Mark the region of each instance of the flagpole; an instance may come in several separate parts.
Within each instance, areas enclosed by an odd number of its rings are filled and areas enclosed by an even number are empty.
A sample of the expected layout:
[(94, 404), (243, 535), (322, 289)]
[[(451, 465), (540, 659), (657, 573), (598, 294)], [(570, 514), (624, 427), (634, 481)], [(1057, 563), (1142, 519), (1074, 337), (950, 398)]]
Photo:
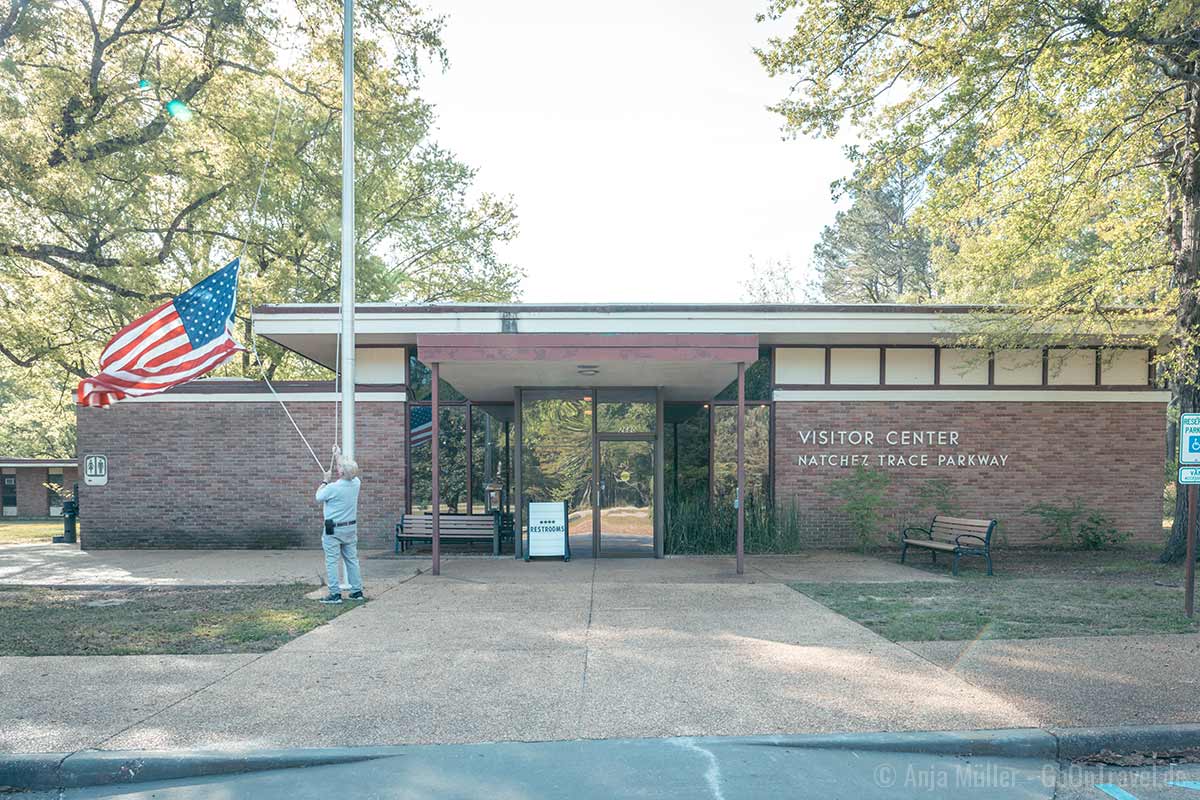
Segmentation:
[(353, 23), (353, 0), (343, 0), (343, 102), (342, 125), (342, 172), (341, 273), (340, 310), (341, 415), (342, 449), (347, 458), (355, 458), (355, 338), (354, 334), (355, 282), (354, 120)]

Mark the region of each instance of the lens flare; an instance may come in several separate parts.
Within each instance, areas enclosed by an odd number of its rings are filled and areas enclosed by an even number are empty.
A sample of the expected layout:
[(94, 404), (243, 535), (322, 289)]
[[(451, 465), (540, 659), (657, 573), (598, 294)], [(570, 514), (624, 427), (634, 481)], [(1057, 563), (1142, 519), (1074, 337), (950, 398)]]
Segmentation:
[(182, 100), (177, 99), (173, 99), (166, 104), (166, 109), (169, 115), (185, 123), (193, 118), (193, 113)]

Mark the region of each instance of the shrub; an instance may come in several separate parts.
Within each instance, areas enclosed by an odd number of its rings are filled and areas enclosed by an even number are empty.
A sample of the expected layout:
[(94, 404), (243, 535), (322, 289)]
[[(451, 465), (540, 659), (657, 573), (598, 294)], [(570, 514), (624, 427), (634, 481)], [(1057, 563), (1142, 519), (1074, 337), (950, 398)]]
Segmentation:
[(1176, 509), (1176, 503), (1178, 468), (1177, 456), (1167, 461), (1164, 479), (1163, 504), (1163, 519), (1173, 521)]
[[(667, 554), (731, 554), (735, 552), (736, 526), (736, 510), (729, 498), (715, 498), (711, 506), (705, 496), (667, 503), (664, 548)], [(779, 554), (799, 552), (803, 548), (800, 516), (794, 500), (785, 507), (776, 507), (751, 495), (747, 500), (745, 514), (745, 549), (748, 554)]]
[(1081, 550), (1103, 550), (1119, 546), (1128, 540), (1131, 535), (1127, 532), (1118, 531), (1109, 518), (1101, 512), (1092, 510), (1079, 525), (1076, 537), (1077, 544)]
[(1042, 539), (1056, 539), (1059, 545), (1065, 549), (1100, 550), (1118, 546), (1130, 538), (1130, 533), (1118, 531), (1109, 517), (1100, 511), (1086, 508), (1081, 500), (1075, 499), (1070, 506), (1061, 506), (1042, 502), (1029, 508), (1027, 512), (1041, 518), (1050, 529)]
[(887, 493), (891, 480), (887, 473), (859, 465), (846, 477), (835, 479), (830, 485), (830, 494), (842, 500), (841, 509), (847, 516), (860, 548), (865, 553), (877, 541), (885, 509), (888, 504)]
[[(955, 515), (959, 509), (958, 499), (955, 495), (953, 484), (945, 478), (933, 478), (922, 482), (918, 488), (916, 495), (922, 509), (932, 508), (936, 513), (946, 515)], [(921, 522), (926, 525), (926, 520)]]

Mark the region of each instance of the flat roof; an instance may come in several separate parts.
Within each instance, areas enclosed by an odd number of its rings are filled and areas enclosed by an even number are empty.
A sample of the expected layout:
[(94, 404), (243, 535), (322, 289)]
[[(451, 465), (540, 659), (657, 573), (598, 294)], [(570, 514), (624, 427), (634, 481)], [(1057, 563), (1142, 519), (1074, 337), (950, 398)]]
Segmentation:
[[(763, 346), (814, 345), (914, 345), (952, 342), (975, 332), (977, 315), (1015, 315), (1018, 306), (949, 304), (824, 304), (688, 303), (358, 303), (355, 310), (355, 338), (359, 347), (413, 347), (420, 335), (441, 334), (754, 334)], [(330, 369), (335, 363), (340, 306), (326, 302), (260, 305), (253, 312), (255, 333)], [(1084, 344), (1111, 340), (1111, 331), (1078, 331), (1059, 319), (1026, 326), (1048, 344)], [(1143, 338), (1151, 328), (1147, 319), (1131, 318), (1128, 338)], [(1139, 310), (1130, 306), (1113, 312), (1135, 315)]]
[(0, 456), (0, 468), (41, 467), (72, 467), (77, 466), (77, 461), (72, 458), (10, 458)]
[[(689, 312), (694, 313), (752, 312), (761, 313), (933, 313), (952, 314), (1015, 311), (1017, 306), (953, 304), (774, 304), (752, 303), (444, 303), (418, 304), (388, 302), (384, 303), (362, 303), (355, 305), (356, 314), (383, 313), (532, 313), (553, 312), (606, 314), (621, 313)], [(290, 313), (295, 312), (338, 313), (339, 305), (324, 303), (260, 304), (253, 313)], [(1136, 311), (1135, 307), (1113, 311)]]

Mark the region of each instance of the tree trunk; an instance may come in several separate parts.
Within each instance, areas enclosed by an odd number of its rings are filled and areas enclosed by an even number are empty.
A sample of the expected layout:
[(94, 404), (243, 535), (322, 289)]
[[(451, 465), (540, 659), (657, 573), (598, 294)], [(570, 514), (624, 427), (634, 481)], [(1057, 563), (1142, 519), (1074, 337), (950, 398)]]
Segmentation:
[[(1163, 563), (1182, 561), (1185, 557), (1188, 513), (1186, 487), (1176, 484), (1174, 522), (1171, 534), (1159, 559)], [(1195, 385), (1178, 386), (1181, 412), (1193, 412), (1200, 411), (1200, 393)]]
[[(1174, 281), (1179, 291), (1174, 347), (1186, 351), (1186, 361), (1183, 352), (1177, 353), (1178, 363), (1183, 365), (1175, 370), (1172, 380), (1179, 399), (1180, 413), (1199, 412), (1200, 406), (1200, 346), (1195, 343), (1194, 336), (1200, 329), (1200, 303), (1197, 295), (1200, 289), (1200, 197), (1200, 86), (1192, 81), (1185, 89), (1187, 116), (1177, 176), (1179, 224), (1170, 231), (1174, 260)], [(1165, 563), (1183, 560), (1185, 556), (1188, 513), (1186, 488), (1176, 485), (1175, 519), (1171, 535), (1159, 560)], [(1194, 60), (1189, 71), (1196, 74)]]

